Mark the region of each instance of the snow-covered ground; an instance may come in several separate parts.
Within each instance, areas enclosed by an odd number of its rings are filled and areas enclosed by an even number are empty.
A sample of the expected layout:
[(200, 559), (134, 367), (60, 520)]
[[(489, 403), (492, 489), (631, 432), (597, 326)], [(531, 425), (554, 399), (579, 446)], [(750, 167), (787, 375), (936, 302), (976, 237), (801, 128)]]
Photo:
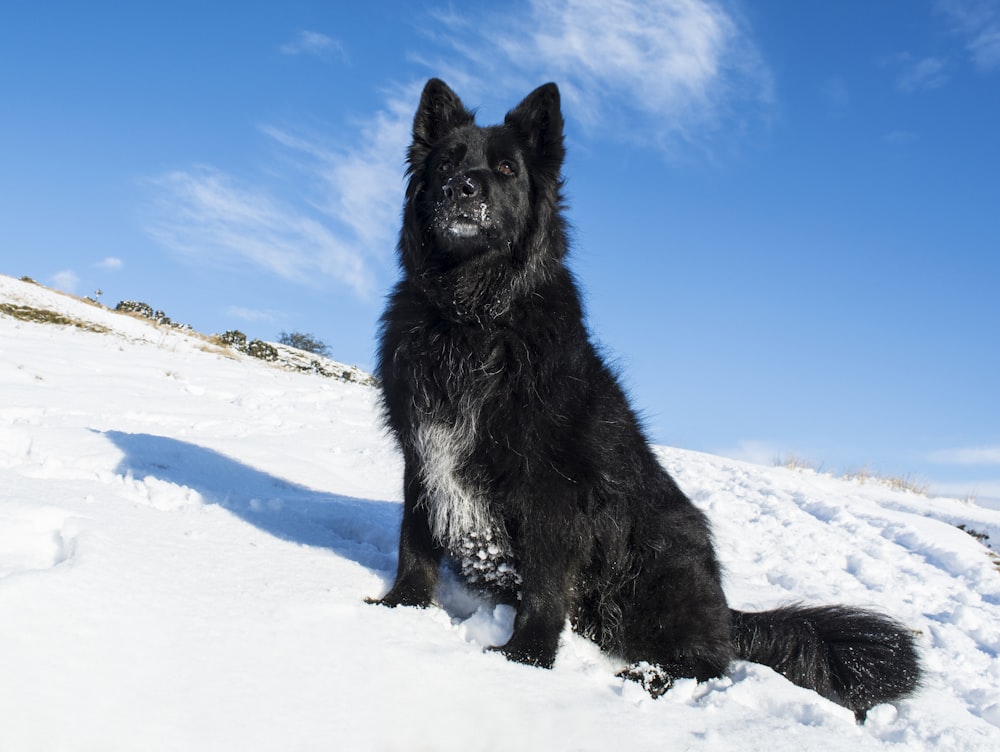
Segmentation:
[(662, 462), (713, 520), (732, 605), (749, 610), (788, 601), (851, 603), (883, 609), (917, 630), (926, 670), (925, 686), (913, 699), (874, 709), (863, 726), (849, 712), (789, 683), (765, 667), (738, 662), (729, 677), (700, 685), (683, 680), (659, 701), (614, 677), (615, 666), (586, 641), (568, 632), (553, 671), (518, 666), (482, 649), (507, 639), (514, 612), (479, 601), (448, 580), (439, 592), (440, 608), (388, 610), (363, 603), (392, 583), (401, 494), (401, 462), (377, 420), (376, 391), (360, 384), (289, 371), (216, 347), (196, 336), (117, 314), (30, 284), (0, 276), (0, 304), (52, 310), (111, 330), (102, 334), (75, 326), (34, 323), (0, 314), (0, 750), (652, 750), (1000, 750), (1000, 575), (987, 549), (956, 524), (1000, 539), (1000, 512), (956, 500), (928, 498), (790, 469), (762, 467), (677, 449), (661, 449)]

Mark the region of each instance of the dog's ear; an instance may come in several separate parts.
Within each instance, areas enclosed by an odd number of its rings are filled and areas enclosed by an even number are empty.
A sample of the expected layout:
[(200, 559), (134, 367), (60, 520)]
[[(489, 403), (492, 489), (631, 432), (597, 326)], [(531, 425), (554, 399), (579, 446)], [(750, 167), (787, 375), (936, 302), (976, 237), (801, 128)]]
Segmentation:
[(428, 149), (453, 129), (474, 122), (474, 114), (467, 110), (457, 95), (442, 81), (433, 77), (426, 84), (413, 122), (413, 145)]
[(563, 129), (564, 123), (560, 107), (560, 95), (556, 83), (547, 83), (537, 88), (505, 116), (505, 125), (516, 129), (536, 153), (557, 165), (561, 165), (565, 152), (563, 144)]

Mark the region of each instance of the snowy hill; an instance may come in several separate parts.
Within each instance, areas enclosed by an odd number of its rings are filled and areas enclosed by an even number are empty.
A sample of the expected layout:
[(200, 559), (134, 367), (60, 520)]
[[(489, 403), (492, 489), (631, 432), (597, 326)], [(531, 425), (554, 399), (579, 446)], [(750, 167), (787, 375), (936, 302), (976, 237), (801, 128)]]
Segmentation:
[[(659, 701), (614, 677), (615, 665), (584, 640), (568, 632), (553, 671), (512, 664), (482, 648), (506, 640), (514, 613), (478, 600), (450, 581), (439, 591), (440, 608), (385, 610), (362, 602), (385, 591), (394, 574), (402, 461), (377, 424), (377, 393), (371, 386), (285, 369), (210, 344), (201, 336), (115, 313), (28, 283), (0, 278), (0, 751), (41, 750), (768, 750), (1000, 750), (1000, 573), (986, 548), (957, 524), (1000, 541), (1000, 513), (957, 500), (935, 499), (783, 468), (766, 468), (676, 449), (661, 449), (662, 462), (713, 521), (731, 603), (746, 610), (793, 600), (875, 606), (917, 630), (926, 670), (926, 685), (914, 699), (874, 709), (860, 727), (849, 712), (789, 683), (762, 665), (736, 663), (730, 677), (701, 685), (684, 680)], [(29, 322), (28, 309), (58, 312), (61, 323)]]

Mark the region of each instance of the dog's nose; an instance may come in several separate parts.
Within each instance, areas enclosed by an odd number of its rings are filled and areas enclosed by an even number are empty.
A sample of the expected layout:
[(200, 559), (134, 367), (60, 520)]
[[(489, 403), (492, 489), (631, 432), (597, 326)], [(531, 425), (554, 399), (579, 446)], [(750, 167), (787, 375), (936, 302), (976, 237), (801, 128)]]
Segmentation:
[(479, 181), (465, 174), (461, 174), (452, 177), (446, 182), (443, 188), (443, 192), (446, 198), (453, 200), (459, 198), (470, 198), (478, 195), (481, 189)]

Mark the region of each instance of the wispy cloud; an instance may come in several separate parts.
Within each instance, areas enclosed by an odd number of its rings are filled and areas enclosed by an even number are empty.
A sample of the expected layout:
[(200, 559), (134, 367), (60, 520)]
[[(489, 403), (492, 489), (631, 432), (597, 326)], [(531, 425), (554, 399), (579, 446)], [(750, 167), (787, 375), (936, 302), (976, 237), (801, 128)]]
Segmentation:
[(242, 320), (255, 323), (260, 322), (273, 322), (277, 317), (276, 313), (269, 311), (264, 311), (236, 306), (229, 306), (226, 311), (227, 315)]
[(1000, 510), (1000, 480), (994, 479), (991, 480), (933, 482), (930, 487), (931, 495), (936, 496), (974, 501), (979, 506)]
[(365, 256), (387, 263), (393, 249), (403, 194), (402, 169), (406, 146), (409, 140), (412, 112), (420, 92), (412, 86), (408, 92), (399, 91), (389, 96), (383, 108), (361, 124), (355, 143), (352, 147), (333, 146), (320, 139), (286, 128), (267, 125), (260, 129), (290, 153), (300, 156), (297, 169), (312, 187), (310, 203), (316, 210), (339, 223), (353, 238)]
[(937, 57), (916, 58), (909, 53), (901, 53), (895, 57), (895, 62), (898, 67), (897, 80), (897, 88), (906, 93), (939, 88), (948, 81), (947, 64), (944, 59)]
[(932, 462), (939, 464), (970, 466), (975, 465), (1000, 465), (1000, 446), (979, 446), (939, 450), (931, 453), (927, 458)]
[(164, 245), (194, 262), (225, 268), (238, 268), (248, 264), (289, 281), (314, 286), (333, 279), (348, 287), (360, 297), (366, 298), (373, 292), (373, 277), (363, 253), (355, 246), (306, 213), (275, 198), (265, 191), (245, 186), (229, 175), (209, 167), (173, 171), (151, 181), (158, 194), (147, 231)]
[(279, 50), (282, 54), (291, 56), (302, 55), (308, 55), (325, 59), (336, 57), (345, 62), (347, 61), (347, 54), (344, 45), (339, 41), (319, 32), (307, 31), (300, 31), (294, 39), (280, 46)]
[(463, 90), (495, 98), (513, 91), (523, 92), (547, 79), (559, 82), (567, 109), (584, 125), (633, 141), (653, 143), (672, 153), (677, 145), (703, 144), (708, 136), (737, 120), (737, 105), (758, 105), (765, 111), (773, 102), (773, 80), (742, 20), (712, 0), (669, 0), (654, 3), (619, 0), (530, 0), (527, 11), (516, 15), (501, 11), (484, 11), (482, 15), (437, 13), (435, 37), (446, 52), (425, 62)]
[(790, 456), (789, 452), (774, 442), (759, 440), (742, 440), (734, 446), (714, 450), (715, 454), (759, 465), (772, 466), (780, 463), (783, 457)]
[(107, 257), (93, 265), (101, 270), (113, 271), (121, 269), (123, 266), (123, 262), (121, 259), (114, 257)]
[[(463, 7), (463, 15), (437, 13), (428, 35), (435, 50), (422, 59), (431, 74), (445, 77), (471, 106), (485, 101), (508, 106), (546, 79), (559, 81), (568, 113), (586, 128), (607, 135), (660, 148), (670, 156), (691, 145), (705, 146), (713, 134), (728, 127), (739, 132), (747, 125), (736, 118), (737, 105), (759, 105), (765, 111), (772, 100), (771, 79), (743, 22), (714, 0), (665, 0), (656, 3), (588, 0), (528, 0), (524, 12)], [(279, 149), (280, 164), (248, 180), (208, 166), (175, 170), (148, 181), (155, 195), (147, 230), (162, 244), (195, 263), (234, 269), (248, 265), (297, 283), (315, 285), (334, 280), (367, 299), (381, 274), (391, 267), (403, 194), (403, 162), (413, 114), (424, 80), (411, 80), (386, 88), (383, 107), (333, 140), (303, 132), (299, 126), (265, 125), (260, 129)], [(340, 53), (344, 50), (337, 41), (317, 32), (301, 32), (280, 50), (287, 55)], [(293, 173), (277, 175), (290, 164)]]
[[(952, 33), (962, 41), (966, 53), (976, 67), (985, 72), (1000, 70), (1000, 5), (994, 0), (937, 0), (935, 7), (939, 15), (946, 20)], [(947, 84), (959, 68), (961, 55), (953, 52), (942, 55), (916, 56), (907, 51), (888, 58), (885, 62), (897, 67), (897, 89), (906, 93), (937, 89)]]
[(993, 0), (939, 0), (938, 7), (952, 25), (954, 31), (964, 39), (966, 50), (977, 67), (984, 71), (1000, 70), (1000, 6)]
[(80, 283), (78, 275), (72, 270), (66, 269), (53, 274), (51, 280), (54, 287), (65, 292), (71, 293), (75, 293)]
[(251, 265), (293, 282), (315, 286), (333, 282), (346, 286), (358, 297), (367, 300), (378, 286), (379, 273), (391, 267), (403, 194), (403, 164), (412, 113), (420, 91), (413, 87), (390, 94), (383, 109), (358, 124), (352, 138), (334, 143), (290, 127), (260, 126), (260, 130), (280, 149), (278, 163), (269, 167), (270, 175), (258, 175), (252, 180), (240, 179), (208, 166), (173, 171), (148, 181), (156, 194), (146, 229), (160, 243), (194, 263), (229, 268)]

